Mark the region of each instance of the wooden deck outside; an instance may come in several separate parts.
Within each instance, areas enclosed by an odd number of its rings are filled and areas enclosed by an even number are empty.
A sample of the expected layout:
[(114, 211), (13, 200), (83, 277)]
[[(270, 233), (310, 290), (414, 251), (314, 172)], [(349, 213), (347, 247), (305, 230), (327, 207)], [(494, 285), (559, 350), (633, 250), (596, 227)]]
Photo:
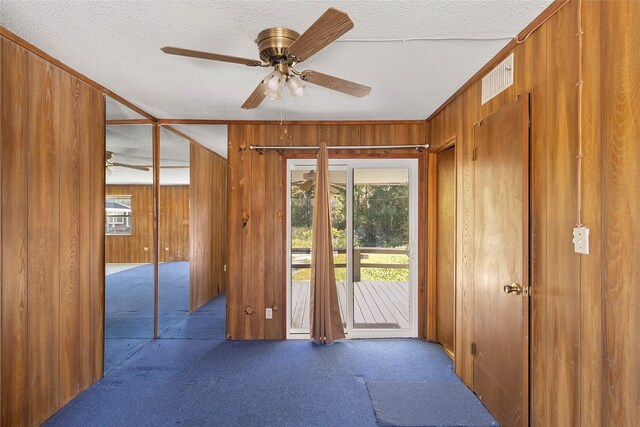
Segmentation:
[[(354, 283), (354, 329), (404, 329), (409, 328), (409, 291), (407, 282), (383, 281), (360, 281)], [(310, 328), (309, 311), (309, 281), (302, 282), (292, 282), (292, 328)], [(337, 286), (342, 318), (346, 321), (347, 294), (345, 282), (338, 282)]]

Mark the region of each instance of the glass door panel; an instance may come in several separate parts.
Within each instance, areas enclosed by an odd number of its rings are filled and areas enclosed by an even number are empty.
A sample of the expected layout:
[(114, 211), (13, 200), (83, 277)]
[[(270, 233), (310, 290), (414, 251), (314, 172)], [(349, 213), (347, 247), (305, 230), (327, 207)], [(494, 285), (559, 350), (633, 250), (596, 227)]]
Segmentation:
[[(295, 167), (290, 170), (290, 264), (291, 268), (290, 273), (290, 332), (308, 333), (310, 326), (310, 273), (313, 212), (315, 189), (315, 179), (316, 175), (315, 166)], [(334, 260), (338, 295), (343, 323), (346, 328), (347, 312), (347, 244), (347, 168), (331, 167), (329, 174), (331, 193), (331, 207)]]
[(354, 329), (409, 329), (411, 325), (409, 250), (409, 196), (409, 170), (402, 168), (353, 168), (353, 175), (353, 300), (352, 304)]
[[(413, 159), (338, 159), (330, 161), (331, 205), (334, 257), (338, 299), (345, 332), (349, 338), (380, 337), (415, 337), (417, 333), (417, 306), (416, 261), (410, 256), (417, 230), (417, 161)], [(288, 163), (288, 218), (288, 289), (287, 302), (288, 336), (292, 338), (308, 337), (310, 324), (310, 278), (313, 211), (315, 183), (315, 160), (290, 159)]]

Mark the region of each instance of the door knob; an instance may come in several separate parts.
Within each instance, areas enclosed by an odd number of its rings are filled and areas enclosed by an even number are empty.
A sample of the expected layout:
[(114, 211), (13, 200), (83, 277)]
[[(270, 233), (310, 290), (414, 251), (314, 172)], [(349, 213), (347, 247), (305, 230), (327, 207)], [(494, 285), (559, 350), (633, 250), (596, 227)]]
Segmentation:
[(510, 285), (505, 285), (503, 288), (504, 292), (508, 294), (511, 293), (518, 295), (522, 293), (522, 288), (519, 283), (514, 283)]

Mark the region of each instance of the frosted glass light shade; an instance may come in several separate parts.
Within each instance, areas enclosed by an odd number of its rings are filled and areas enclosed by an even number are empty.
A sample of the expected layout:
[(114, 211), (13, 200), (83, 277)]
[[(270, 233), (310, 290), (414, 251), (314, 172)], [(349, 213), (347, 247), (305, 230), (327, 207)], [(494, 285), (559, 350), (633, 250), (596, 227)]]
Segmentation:
[(287, 85), (289, 88), (292, 95), (293, 96), (302, 96), (304, 93), (304, 86), (302, 82), (298, 77), (294, 76), (291, 76), (287, 81)]

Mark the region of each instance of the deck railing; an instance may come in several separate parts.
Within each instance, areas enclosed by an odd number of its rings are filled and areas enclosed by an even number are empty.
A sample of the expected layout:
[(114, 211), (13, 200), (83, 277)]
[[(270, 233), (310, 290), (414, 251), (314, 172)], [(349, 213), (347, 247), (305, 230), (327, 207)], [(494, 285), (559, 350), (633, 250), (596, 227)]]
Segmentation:
[[(367, 259), (368, 255), (381, 254), (408, 255), (408, 250), (401, 248), (388, 248), (366, 247), (357, 247), (353, 249), (354, 258), (353, 263), (353, 281), (357, 282), (361, 280), (361, 268), (378, 268), (401, 269), (406, 269), (410, 266), (407, 264), (362, 262)], [(291, 248), (292, 255), (299, 254), (311, 254), (311, 248)], [(307, 263), (292, 263), (291, 267), (297, 269), (303, 269), (312, 267)], [(346, 254), (346, 248), (335, 248), (333, 253)], [(347, 268), (346, 263), (337, 263), (334, 268)]]

